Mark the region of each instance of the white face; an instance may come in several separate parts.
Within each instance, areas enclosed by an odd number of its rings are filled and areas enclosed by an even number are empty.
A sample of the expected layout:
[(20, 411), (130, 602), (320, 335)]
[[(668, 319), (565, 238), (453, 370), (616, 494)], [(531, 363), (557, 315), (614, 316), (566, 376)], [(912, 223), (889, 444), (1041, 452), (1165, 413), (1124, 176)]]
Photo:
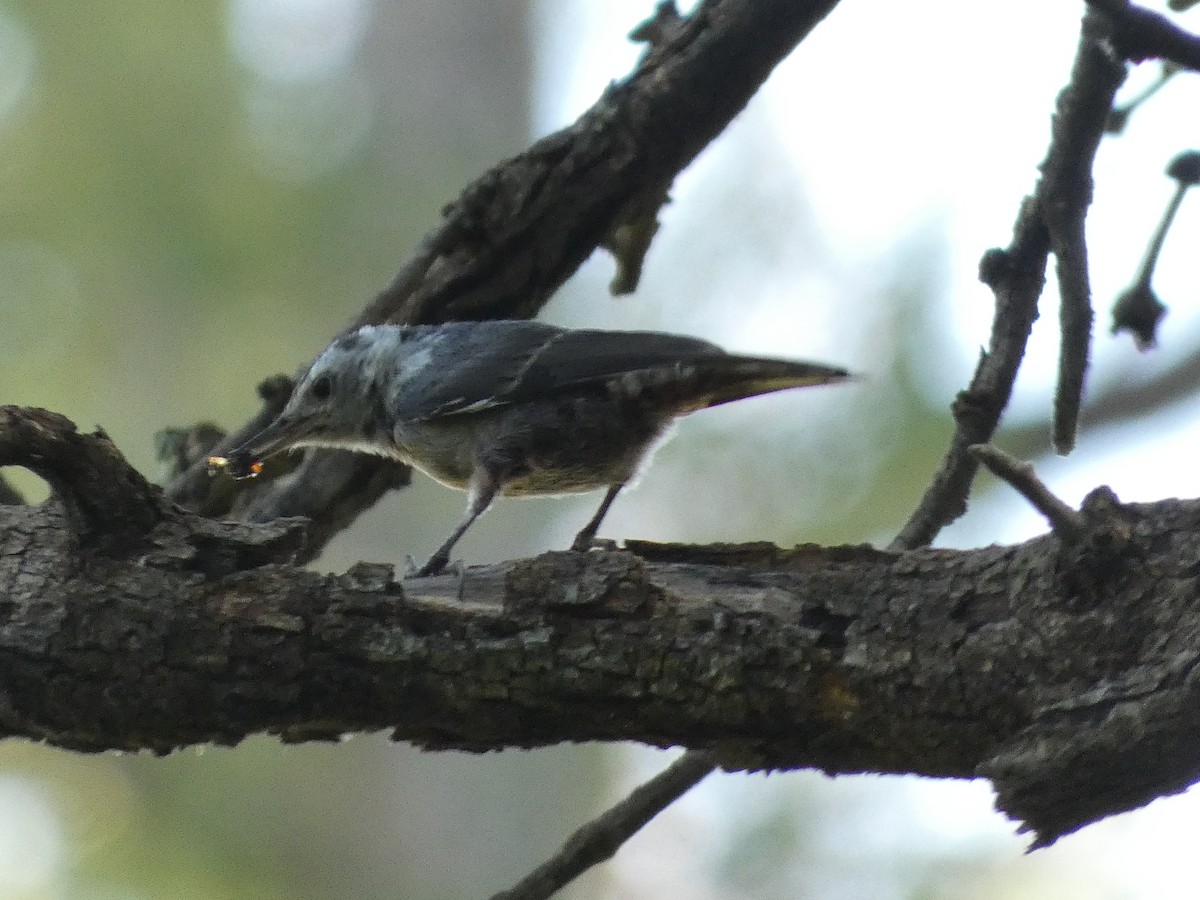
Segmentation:
[(340, 341), (330, 346), (316, 361), (299, 386), (285, 409), (285, 414), (310, 419), (318, 432), (337, 439), (359, 439), (370, 424), (374, 384), (369, 365), (372, 345), (344, 344)]
[(366, 328), (333, 342), (317, 359), (296, 389), (280, 416), (248, 445), (252, 453), (260, 457), (291, 448), (310, 446), (334, 447), (391, 455), (385, 423), (379, 422), (381, 406), (375, 381), (373, 363), (379, 344), (378, 337)]

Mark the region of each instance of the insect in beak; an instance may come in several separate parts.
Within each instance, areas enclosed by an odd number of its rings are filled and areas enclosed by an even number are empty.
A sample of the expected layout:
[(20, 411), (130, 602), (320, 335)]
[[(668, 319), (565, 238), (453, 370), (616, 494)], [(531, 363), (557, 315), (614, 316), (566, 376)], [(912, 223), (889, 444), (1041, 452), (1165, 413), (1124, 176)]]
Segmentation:
[(227, 456), (208, 456), (207, 463), (210, 474), (215, 474), (219, 471), (226, 470), (230, 476), (237, 480), (245, 480), (257, 477), (264, 470), (264, 464), (262, 460), (254, 458), (247, 450), (234, 450)]

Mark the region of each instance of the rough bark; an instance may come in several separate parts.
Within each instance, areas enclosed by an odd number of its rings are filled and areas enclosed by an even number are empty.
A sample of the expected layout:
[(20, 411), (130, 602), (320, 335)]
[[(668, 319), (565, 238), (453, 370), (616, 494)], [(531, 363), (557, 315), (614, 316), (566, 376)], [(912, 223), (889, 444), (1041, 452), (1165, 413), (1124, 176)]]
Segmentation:
[(359, 565), (344, 575), (320, 575), (287, 565), (303, 537), (298, 521), (262, 526), (214, 522), (174, 507), (130, 468), (103, 435), (83, 436), (56, 414), (8, 407), (0, 418), (0, 464), (25, 464), (52, 482), (56, 497), (40, 507), (0, 506), (0, 732), (83, 750), (168, 750), (199, 742), (233, 743), (260, 731), (291, 740), (334, 739), (345, 733), (386, 728), (424, 747), (479, 751), (571, 741), (624, 740), (708, 750), (729, 770), (815, 766), (830, 772), (877, 771), (994, 779), (1002, 809), (1025, 821), (1044, 840), (1183, 787), (1200, 775), (1200, 684), (1194, 673), (1200, 646), (1200, 607), (1195, 560), (1200, 557), (1200, 503), (1175, 501), (1123, 506), (1101, 489), (1084, 506), (1080, 536), (1068, 545), (1051, 535), (1010, 547), (890, 552), (861, 547), (780, 549), (764, 544), (701, 548), (632, 544), (630, 552), (557, 553), (432, 579), (393, 581), (390, 566)]
[[(1049, 841), (1083, 824), (1181, 789), (1200, 776), (1196, 679), (1200, 502), (1122, 505), (1102, 489), (1092, 495), (1073, 534), (969, 551), (748, 546), (671, 547), (634, 543), (624, 552), (555, 553), (438, 579), (394, 581), (389, 566), (360, 565), (340, 577), (306, 572), (295, 566), (407, 474), (402, 469), (344, 455), (313, 454), (294, 473), (237, 497), (218, 497), (196, 461), (208, 449), (194, 446), (166, 494), (144, 482), (103, 435), (84, 436), (52, 412), (0, 408), (0, 465), (24, 465), (46, 478), (55, 493), (42, 507), (11, 505), (17, 496), (0, 484), (0, 733), (82, 750), (169, 750), (195, 742), (233, 743), (260, 731), (298, 742), (381, 728), (426, 747), (477, 750), (588, 740), (629, 740), (690, 748), (729, 769), (817, 766), (831, 772), (876, 771), (993, 779), (1000, 806)], [(446, 211), (443, 222), (359, 321), (530, 316), (597, 245), (617, 246), (626, 280), (635, 276), (657, 206), (675, 174), (735, 115), (772, 68), (836, 3), (787, 0), (708, 0), (688, 20), (659, 16), (652, 46), (633, 77), (613, 87), (580, 122), (485, 175)], [(991, 255), (983, 274), (1000, 299), (992, 352), (980, 362), (986, 409), (975, 384), (955, 405), (960, 430), (931, 496), (897, 544), (925, 541), (962, 506), (975, 467), (967, 452), (996, 428), (1034, 314), (1051, 239), (1037, 202), (1023, 206), (1012, 248)], [(1126, 4), (1093, 1), (1109, 18), (1105, 39), (1116, 47), (1162, 38), (1163, 24)], [(229, 440), (237, 442), (286, 400), (285, 381), (265, 384), (262, 412)], [(312, 518), (255, 525), (212, 522), (231, 510), (256, 521), (301, 513)], [(1197, 41), (1171, 31), (1168, 49), (1192, 60)], [(1017, 291), (1029, 297), (1012, 316), (1005, 296)]]

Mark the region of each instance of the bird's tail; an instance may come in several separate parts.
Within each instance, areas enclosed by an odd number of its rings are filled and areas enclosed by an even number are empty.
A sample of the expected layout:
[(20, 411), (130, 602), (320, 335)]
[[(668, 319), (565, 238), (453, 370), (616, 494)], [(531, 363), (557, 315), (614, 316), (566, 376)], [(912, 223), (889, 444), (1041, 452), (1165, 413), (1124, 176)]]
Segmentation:
[(730, 355), (707, 358), (697, 364), (692, 383), (694, 401), (688, 404), (689, 411), (710, 407), (749, 397), (788, 389), (836, 383), (852, 379), (853, 375), (843, 368), (808, 362)]

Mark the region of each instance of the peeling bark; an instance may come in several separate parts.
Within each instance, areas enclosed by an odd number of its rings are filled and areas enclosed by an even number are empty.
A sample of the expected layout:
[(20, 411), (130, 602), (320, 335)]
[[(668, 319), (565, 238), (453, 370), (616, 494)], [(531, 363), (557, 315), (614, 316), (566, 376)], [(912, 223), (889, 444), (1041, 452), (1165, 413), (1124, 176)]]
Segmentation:
[[(262, 731), (296, 742), (381, 729), (425, 747), (479, 751), (588, 740), (623, 740), (707, 750), (727, 769), (818, 767), (830, 772), (875, 771), (994, 779), (1001, 807), (1049, 840), (1091, 821), (1182, 788), (1200, 775), (1200, 688), (1194, 673), (1200, 646), (1200, 502), (1123, 505), (1101, 488), (1083, 506), (1079, 538), (1067, 544), (1049, 535), (1013, 547), (887, 552), (865, 547), (682, 546), (632, 543), (626, 552), (556, 553), (436, 578), (394, 582), (390, 566), (360, 564), (343, 575), (321, 575), (289, 565), (304, 536), (296, 519), (265, 526), (214, 522), (175, 507), (137, 476), (102, 434), (81, 436), (61, 416), (9, 407), (0, 421), (0, 463), (29, 465), (55, 484), (55, 497), (40, 507), (0, 506), (0, 732), (82, 750), (169, 750), (199, 742), (230, 744)], [(116, 483), (130, 500), (119, 510), (83, 501), (89, 493)], [(110, 540), (89, 540), (101, 516)], [(39, 438), (33, 451), (11, 437), (30, 434)]]

